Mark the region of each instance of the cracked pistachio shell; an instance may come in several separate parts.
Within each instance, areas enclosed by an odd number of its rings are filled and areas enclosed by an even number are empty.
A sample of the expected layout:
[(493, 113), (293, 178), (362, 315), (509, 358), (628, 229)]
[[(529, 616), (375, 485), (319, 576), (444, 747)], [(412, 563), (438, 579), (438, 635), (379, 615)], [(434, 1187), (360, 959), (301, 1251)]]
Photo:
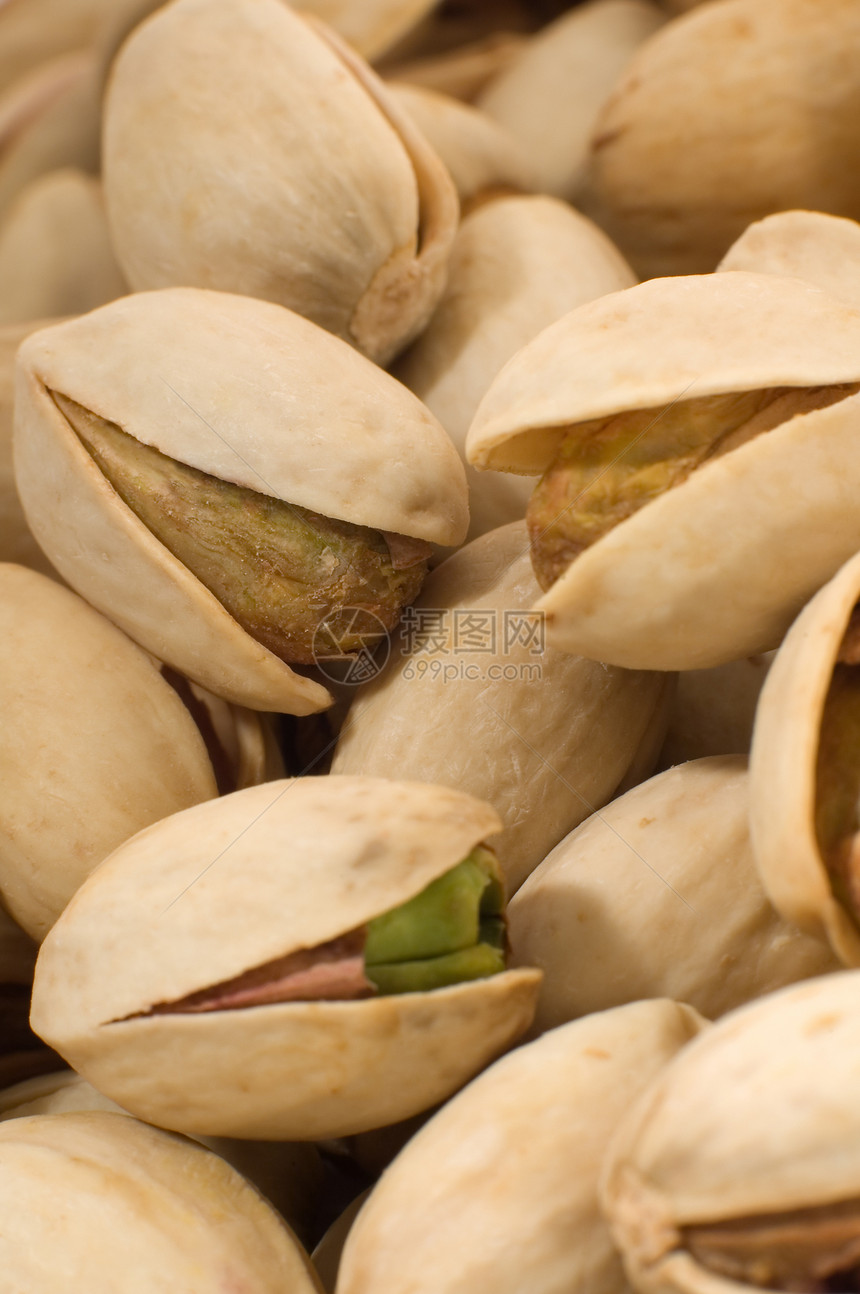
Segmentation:
[(443, 544), (461, 542), (468, 520), (464, 470), (446, 434), (421, 403), (397, 382), (338, 339), (292, 312), (264, 301), (182, 287), (126, 297), (81, 318), (31, 336), (19, 353), (19, 385), (15, 403), (17, 487), (32, 531), (66, 580), (154, 655), (227, 700), (258, 709), (305, 715), (331, 703), (325, 687), (296, 673), (242, 629), (210, 591), (160, 543), (112, 489), (49, 394), (60, 392), (143, 442), (202, 471), (326, 515)]
[(478, 97), (477, 106), (512, 134), (532, 160), (537, 172), (540, 191), (571, 201), (580, 196), (588, 160), (590, 139), (598, 114), (637, 47), (667, 21), (665, 16), (651, 0), (594, 0), (562, 15), (530, 39), (509, 67), (494, 78)]
[(525, 1030), (531, 1019), (540, 976), (533, 970), (512, 971), (434, 991), (350, 1001), (309, 1001), (191, 1014), (138, 1015), (293, 952), (336, 938), (412, 897), (501, 826), (492, 808), (456, 790), (369, 778), (322, 777), (280, 781), (236, 793), (163, 821), (119, 848), (78, 896), (42, 947), (34, 988), (32, 1024), (88, 1081), (140, 1117), (183, 1132), (276, 1139), (315, 1139), (344, 1135), (400, 1120), (445, 1098)]
[(103, 159), (106, 202), (116, 255), (133, 290), (189, 284), (263, 298), (290, 307), (384, 364), (425, 327), (441, 293), (458, 217), (456, 191), (441, 161), (363, 61), (321, 23), (307, 21), (279, 0), (176, 0), (136, 28), (113, 65), (105, 105)]
[(709, 272), (750, 222), (779, 210), (808, 207), (844, 216), (860, 216), (860, 186), (852, 161), (860, 141), (854, 69), (860, 50), (860, 8), (851, 0), (721, 0), (669, 23), (635, 52), (596, 126), (592, 147), (592, 179), (603, 213), (601, 220), (642, 276)]
[(27, 524), (15, 484), (13, 462), (13, 413), (16, 352), (21, 343), (30, 333), (55, 321), (43, 320), (0, 326), (0, 561), (24, 565), (48, 575), (55, 575), (53, 568), (34, 538)]
[(839, 968), (828, 949), (784, 920), (772, 907), (756, 874), (748, 827), (749, 792), (745, 758), (730, 756), (697, 760), (671, 769), (626, 793), (576, 828), (535, 870), (509, 904), (509, 929), (514, 960), (544, 970), (534, 1027), (545, 1030), (582, 1015), (639, 999), (666, 996), (687, 1002), (711, 1019), (767, 992), (804, 978)]
[(774, 214), (750, 225), (728, 251), (717, 268), (721, 271), (737, 270), (776, 274), (799, 278), (814, 284), (853, 307), (860, 307), (860, 225), (855, 221), (815, 211), (787, 211)]
[(218, 1156), (196, 1144), (116, 1113), (95, 1112), (41, 1115), (11, 1120), (0, 1125), (0, 1203), (4, 1220), (4, 1278), (9, 1288), (44, 1294), (66, 1287), (73, 1272), (76, 1287), (95, 1294), (115, 1294), (119, 1270), (123, 1294), (150, 1294), (159, 1287), (177, 1294), (237, 1291), (249, 1294), (315, 1294), (320, 1288), (307, 1257), (289, 1229), (256, 1190)]
[[(546, 614), (548, 641), (559, 648), (630, 668), (686, 669), (707, 668), (775, 647), (802, 605), (860, 545), (860, 516), (855, 505), (860, 429), (860, 397), (855, 396), (789, 420), (708, 463), (615, 526), (576, 558), (534, 608)], [(860, 377), (860, 313), (801, 280), (738, 272), (650, 281), (584, 305), (545, 330), (508, 363), (483, 398), (467, 436), (467, 457), (473, 465), (526, 474), (546, 470), (568, 430), (589, 420), (641, 409), (660, 411), (673, 403), (724, 393), (782, 387), (802, 388), (856, 383)]]
[(706, 1023), (689, 1007), (665, 1000), (631, 1004), (560, 1028), (501, 1059), (438, 1112), (389, 1167), (364, 1206), (347, 1239), (336, 1288), (338, 1294), (468, 1294), (522, 1294), (556, 1294), (579, 1288), (594, 1294), (617, 1294), (626, 1288), (619, 1259), (598, 1209), (597, 1180), (606, 1145), (626, 1107)]
[(857, 1076), (858, 999), (860, 972), (843, 972), (791, 986), (734, 1011), (697, 1038), (653, 1082), (622, 1123), (607, 1153), (601, 1189), (602, 1204), (632, 1283), (644, 1294), (741, 1294), (753, 1286), (710, 1273), (689, 1251), (685, 1229), (699, 1225), (736, 1222), (850, 1201), (860, 1196), (860, 1159), (856, 1152), (858, 1129)]
[(860, 966), (860, 932), (855, 921), (835, 895), (816, 834), (817, 766), (823, 711), (842, 639), (860, 595), (860, 558), (853, 557), (808, 604), (790, 630), (772, 666), (757, 709), (751, 756), (751, 826), (757, 863), (763, 883), (776, 907), (790, 920), (829, 943), (844, 964)]
[(111, 249), (99, 180), (73, 168), (55, 170), (33, 181), (19, 195), (0, 226), (0, 326), (23, 321), (83, 313), (121, 295), (127, 290)]
[(19, 924), (36, 939), (41, 939), (88, 875), (117, 846), (148, 824), (218, 794), (212, 765), (201, 734), (176, 692), (162, 677), (157, 663), (78, 596), (38, 573), (4, 563), (0, 567), (0, 693), (4, 721), (0, 757), (0, 898)]
[[(656, 727), (661, 730), (674, 680), (662, 674), (619, 670), (540, 646), (540, 624), (525, 612), (537, 592), (524, 525), (515, 523), (480, 537), (432, 572), (416, 605), (418, 615), (441, 612), (441, 639), (422, 645), (419, 626), (411, 643), (405, 629), (386, 669), (356, 696), (340, 738), (332, 766), (335, 773), (406, 777), (448, 785), (492, 801), (505, 826), (494, 845), (512, 892), (562, 837), (612, 795)], [(471, 652), (456, 649), (457, 624), (476, 615), (485, 635)], [(513, 615), (519, 615), (535, 633), (535, 641), (505, 644)], [(495, 635), (495, 646), (488, 646), (487, 632)]]
[[(455, 241), (446, 291), (429, 326), (394, 368), (395, 375), (419, 396), (444, 426), (463, 456), (467, 430), (484, 393), (507, 361), (551, 323), (586, 302), (633, 285), (636, 278), (615, 247), (597, 227), (566, 204), (545, 196), (510, 196), (487, 203), (465, 216)], [(470, 494), (470, 539), (523, 516), (535, 481), (497, 472), (482, 473), (467, 465)]]
[(658, 767), (662, 768), (709, 756), (749, 753), (758, 698), (774, 656), (773, 651), (727, 663), (709, 670), (694, 670), (681, 672), (671, 706), (665, 741), (658, 760)]

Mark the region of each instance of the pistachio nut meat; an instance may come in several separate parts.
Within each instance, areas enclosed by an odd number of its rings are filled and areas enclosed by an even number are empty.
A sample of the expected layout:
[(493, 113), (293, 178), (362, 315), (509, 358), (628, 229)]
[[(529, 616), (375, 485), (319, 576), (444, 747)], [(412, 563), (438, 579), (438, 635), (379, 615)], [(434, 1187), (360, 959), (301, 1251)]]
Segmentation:
[(78, 1288), (97, 1294), (144, 1294), (161, 1286), (179, 1294), (234, 1290), (255, 1294), (318, 1294), (320, 1288), (307, 1256), (289, 1228), (261, 1195), (221, 1158), (201, 1146), (120, 1114), (100, 1112), (35, 1115), (0, 1123), (0, 1205), (4, 1219), (3, 1266), (6, 1288), (45, 1294), (67, 1286), (71, 1272)]
[(857, 1128), (858, 971), (845, 971), (781, 989), (724, 1017), (675, 1057), (630, 1109), (607, 1152), (601, 1189), (603, 1207), (633, 1286), (644, 1294), (732, 1294), (761, 1289), (806, 1294), (855, 1290), (858, 1284), (860, 1168)]
[(667, 770), (616, 799), (569, 834), (530, 875), (508, 906), (513, 961), (539, 967), (544, 973), (534, 1027), (542, 1031), (595, 1011), (646, 998), (671, 997), (688, 1003), (710, 1019), (785, 985), (840, 968), (828, 947), (795, 927), (773, 908), (758, 877), (750, 841), (747, 760), (740, 755), (699, 759)]
[(432, 572), (382, 671), (354, 699), (335, 750), (332, 772), (406, 778), (448, 785), (493, 802), (505, 826), (495, 845), (511, 894), (565, 834), (612, 797), (628, 775), (649, 776), (663, 737), (675, 676), (613, 668), (546, 647), (541, 620), (527, 611), (538, 590), (531, 568), (525, 527), (520, 521), (491, 532), (470, 543)]
[(458, 219), (457, 195), (446, 169), (407, 114), (397, 107), (365, 62), (321, 22), (303, 17), (279, 0), (182, 0), (158, 10), (132, 32), (111, 68), (104, 111), (103, 162), (107, 209), (117, 258), (133, 290), (185, 285), (219, 289), (281, 303), (343, 338), (380, 363), (385, 363), (426, 325), (444, 285), (446, 266)]
[(336, 1286), (337, 1294), (482, 1294), (489, 1289), (499, 1294), (555, 1294), (563, 1290), (584, 1289), (593, 1294), (618, 1294), (626, 1288), (620, 1260), (599, 1210), (597, 1188), (602, 1158), (615, 1127), (629, 1105), (706, 1024), (691, 1007), (664, 1000), (635, 1003), (566, 1025), (502, 1058), (443, 1107), (401, 1152), (374, 1188), (347, 1237)]
[(496, 860), (483, 841), (501, 826), (491, 807), (461, 792), (413, 783), (334, 776), (286, 780), (248, 789), (162, 821), (119, 848), (82, 889), (44, 944), (35, 974), (32, 1025), (93, 1085), (139, 1117), (186, 1133), (297, 1140), (340, 1136), (397, 1121), (439, 1102), (513, 1041), (531, 1022), (540, 976), (535, 970), (506, 971), (503, 890)]
[(763, 883), (776, 907), (790, 920), (829, 943), (844, 964), (860, 966), (860, 874), (858, 870), (858, 738), (860, 734), (860, 637), (858, 631), (860, 596), (860, 558), (854, 556), (812, 600), (794, 623), (774, 661), (757, 708), (751, 756), (751, 827), (757, 863)]
[(22, 504), (36, 538), (67, 581), (151, 653), (219, 696), (250, 708), (304, 715), (329, 705), (328, 689), (290, 666), (361, 651), (381, 638), (421, 586), (432, 544), (460, 543), (469, 524), (463, 467), (446, 434), (420, 402), (389, 376), (343, 342), (294, 313), (264, 301), (197, 289), (167, 289), (126, 297), (66, 324), (34, 334), (19, 351), (19, 389), (16, 401), (15, 471)]
[(467, 456), (474, 466), (524, 474), (544, 472), (527, 511), (536, 575), (545, 592), (534, 608), (546, 615), (548, 641), (559, 648), (630, 668), (703, 669), (775, 647), (802, 605), (860, 545), (860, 515), (853, 503), (860, 424), (860, 312), (799, 279), (739, 272), (651, 281), (585, 304), (548, 328), (510, 360), (486, 393), (467, 436)]
[(853, 307), (860, 307), (860, 225), (857, 221), (816, 211), (793, 210), (773, 214), (751, 224), (728, 250), (717, 268), (721, 271), (737, 270), (778, 274), (799, 278), (814, 284)]

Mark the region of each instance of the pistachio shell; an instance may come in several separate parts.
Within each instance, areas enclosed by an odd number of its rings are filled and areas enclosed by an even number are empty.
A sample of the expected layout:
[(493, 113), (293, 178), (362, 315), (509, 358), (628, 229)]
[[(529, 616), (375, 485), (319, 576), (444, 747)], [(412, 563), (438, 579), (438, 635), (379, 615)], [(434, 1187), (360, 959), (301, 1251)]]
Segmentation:
[(126, 289), (110, 246), (99, 180), (71, 168), (47, 173), (27, 186), (10, 208), (0, 228), (0, 326), (15, 322), (82, 313), (124, 294)]
[(333, 28), (368, 60), (376, 59), (413, 27), (435, 6), (438, 0), (302, 0), (302, 9), (315, 15)]
[(698, 760), (668, 770), (617, 799), (571, 833), (530, 876), (508, 907), (513, 958), (545, 972), (534, 1025), (543, 1031), (585, 1014), (642, 998), (675, 996), (711, 1019), (782, 985), (839, 968), (836, 960), (820, 942), (801, 933), (774, 912), (756, 874), (748, 829), (748, 788), (745, 758), (733, 756)]
[(580, 193), (587, 165), (590, 140), (597, 116), (636, 48), (665, 22), (665, 15), (649, 0), (593, 0), (562, 15), (527, 42), (517, 58), (484, 89), (477, 101), (479, 107), (517, 139), (537, 169), (540, 191), (573, 201)]
[(118, 0), (4, 0), (0, 10), (0, 87), (4, 87), (30, 70), (68, 51), (79, 51), (91, 45), (118, 4)]
[(30, 532), (20, 502), (14, 479), (12, 447), (13, 431), (13, 406), (16, 351), (27, 335), (50, 322), (44, 320), (8, 325), (0, 329), (0, 561), (17, 563), (50, 575), (57, 575)]
[(113, 66), (106, 99), (103, 155), (106, 201), (117, 257), (134, 290), (185, 284), (219, 289), (280, 302), (351, 342), (382, 364), (424, 327), (444, 286), (445, 267), (457, 224), (457, 197), (444, 167), (406, 115), (399, 111), (362, 60), (320, 23), (306, 21), (279, 0), (180, 0), (158, 11), (132, 33)]
[[(608, 532), (573, 562), (534, 608), (546, 614), (549, 640), (556, 647), (631, 668), (706, 668), (775, 647), (801, 605), (860, 544), (860, 525), (849, 481), (856, 456), (860, 401), (854, 396), (789, 420), (705, 465)], [(467, 437), (467, 456), (474, 465), (523, 472), (543, 470), (551, 461), (566, 431), (584, 421), (637, 409), (654, 409), (719, 393), (777, 387), (814, 387), (856, 382), (860, 371), (860, 313), (798, 279), (739, 273), (652, 281), (589, 303), (548, 328), (511, 360), (483, 398)]]
[(457, 791), (373, 778), (297, 778), (246, 790), (175, 816), (138, 835), (101, 867), (44, 944), (34, 986), (33, 1023), (95, 1086), (141, 1117), (185, 1132), (303, 1140), (343, 1135), (406, 1117), (441, 1100), (521, 1033), (530, 1021), (540, 976), (534, 971), (509, 972), (442, 990), (355, 1001), (308, 1001), (196, 1014), (141, 1014), (299, 949), (316, 947), (406, 900), (467, 855), (473, 845), (500, 827), (491, 808)]
[(37, 1115), (92, 1111), (98, 1110), (122, 1114), (126, 1112), (114, 1102), (105, 1097), (72, 1070), (62, 1070), (52, 1073), (43, 1074), (13, 1085), (0, 1092), (0, 1122), (15, 1118)]
[(814, 284), (855, 308), (860, 307), (860, 223), (816, 211), (786, 211), (769, 216), (750, 225), (729, 249), (717, 268), (721, 271), (735, 270), (777, 274), (800, 278)]
[[(447, 288), (429, 326), (395, 367), (395, 375), (420, 397), (441, 422), (460, 451), (465, 454), (466, 431), (484, 394), (505, 363), (520, 349), (561, 316), (594, 298), (632, 285), (635, 278), (621, 256), (595, 225), (562, 203), (544, 196), (501, 198), (465, 216), (454, 245)], [(496, 473), (481, 474), (467, 466), (471, 512), (470, 539), (523, 516), (534, 482)]]
[(384, 80), (407, 83), (451, 96), (467, 103), (471, 102), (491, 79), (510, 65), (527, 39), (523, 34), (509, 32), (497, 32), (438, 54), (384, 62), (378, 69)]
[(87, 876), (113, 849), (146, 825), (217, 794), (214, 772), (204, 742), (190, 714), (149, 657), (76, 595), (26, 568), (0, 564), (0, 685), (4, 723), (0, 762), (3, 796), (0, 805), (0, 896), (12, 915), (34, 938), (41, 939)]
[(855, 1152), (857, 1121), (857, 1005), (860, 974), (845, 972), (792, 986), (735, 1011), (700, 1036), (670, 1064), (629, 1112), (607, 1154), (602, 1191), (603, 1206), (631, 1278), (639, 1290), (664, 1294), (716, 1294), (753, 1288), (741, 1280), (725, 1280), (698, 1263), (688, 1250), (686, 1227), (770, 1218), (776, 1231), (781, 1213), (856, 1200), (860, 1194), (860, 1160)]
[(642, 276), (709, 272), (750, 222), (775, 211), (806, 207), (844, 216), (860, 216), (860, 190), (851, 160), (857, 150), (858, 128), (853, 67), (860, 50), (860, 12), (852, 0), (836, 0), (824, 6), (814, 0), (725, 0), (718, 4), (706, 4), (656, 33), (635, 53), (596, 126), (592, 156), (595, 190), (605, 209), (605, 226)]
[(161, 1285), (177, 1294), (200, 1294), (204, 1290), (247, 1290), (249, 1294), (312, 1294), (320, 1288), (300, 1245), (264, 1199), (218, 1156), (189, 1142), (115, 1113), (47, 1114), (0, 1124), (0, 1199), (7, 1232), (4, 1248), (4, 1278), (10, 1287), (45, 1294), (63, 1287), (72, 1272), (80, 1288), (99, 1294), (116, 1291), (120, 1270), (123, 1294), (145, 1294)]
[(774, 904), (788, 919), (829, 942), (843, 963), (860, 966), (860, 933), (855, 922), (835, 896), (816, 835), (817, 763), (823, 709), (842, 638), (860, 594), (860, 557), (855, 557), (813, 598), (792, 627), (771, 668), (758, 706), (751, 757), (751, 825), (756, 858), (762, 881)]
[(327, 1294), (335, 1294), (336, 1280), (345, 1243), (356, 1217), (363, 1206), (370, 1192), (366, 1190), (357, 1196), (328, 1228), (311, 1255), (312, 1261)]
[(685, 671), (679, 675), (677, 688), (672, 701), (665, 742), (658, 761), (661, 768), (708, 756), (749, 753), (758, 698), (775, 653), (770, 652), (727, 663), (709, 670)]
[[(611, 796), (666, 707), (673, 681), (662, 675), (617, 670), (520, 641), (505, 643), (507, 618), (528, 606), (536, 593), (524, 527), (518, 522), (475, 540), (431, 574), (416, 606), (417, 613), (443, 611), (441, 643), (422, 644), (419, 628), (411, 644), (405, 632), (386, 669), (357, 696), (344, 726), (331, 767), (335, 773), (407, 777), (446, 784), (493, 801), (505, 825), (495, 844), (510, 890), (515, 890), (558, 840)], [(457, 618), (473, 614), (492, 618), (496, 642), (466, 653), (454, 649)]]
[(459, 542), (468, 525), (464, 473), (454, 448), (428, 411), (395, 381), (343, 343), (295, 314), (266, 302), (196, 289), (174, 289), (126, 297), (89, 315), (31, 337), (19, 355), (20, 387), (16, 408), (16, 472), (18, 489), (32, 529), (67, 580), (155, 655), (228, 700), (255, 708), (306, 714), (331, 702), (328, 692), (312, 679), (301, 677), (246, 633), (201, 582), (153, 536), (110, 486), (48, 393), (58, 391), (149, 445), (200, 470), (330, 516), (443, 543)]
[(580, 1288), (595, 1294), (616, 1294), (624, 1288), (621, 1266), (597, 1207), (597, 1177), (604, 1150), (616, 1123), (628, 1105), (705, 1023), (691, 1008), (664, 1000), (635, 1004), (560, 1028), (497, 1062), (436, 1114), (387, 1170), (362, 1209), (348, 1237), (337, 1282), (337, 1294), (480, 1294), (491, 1289), (497, 1294), (553, 1294)]

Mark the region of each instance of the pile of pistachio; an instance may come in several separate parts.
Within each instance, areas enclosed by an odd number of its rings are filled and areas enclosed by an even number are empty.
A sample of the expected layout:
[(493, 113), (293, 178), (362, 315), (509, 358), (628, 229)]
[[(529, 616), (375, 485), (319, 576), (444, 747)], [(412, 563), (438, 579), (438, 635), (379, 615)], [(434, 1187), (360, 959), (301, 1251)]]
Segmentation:
[(50, 0), (0, 2), (0, 1294), (739, 1294), (860, 1292), (860, 215), (860, 0)]

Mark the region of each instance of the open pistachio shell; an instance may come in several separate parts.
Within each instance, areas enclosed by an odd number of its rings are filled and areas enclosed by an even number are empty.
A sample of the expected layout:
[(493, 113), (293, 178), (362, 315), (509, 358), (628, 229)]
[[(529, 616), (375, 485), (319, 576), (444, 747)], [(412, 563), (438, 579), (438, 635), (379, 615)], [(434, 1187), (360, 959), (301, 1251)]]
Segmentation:
[(442, 163), (363, 61), (321, 23), (306, 21), (280, 0), (180, 0), (156, 12), (133, 32), (113, 65), (105, 107), (103, 162), (107, 207), (117, 258), (134, 290), (187, 284), (278, 301), (347, 340), (383, 364), (424, 328), (442, 290), (458, 213), (456, 193)]
[(24, 188), (0, 225), (0, 325), (82, 313), (122, 295), (127, 290), (111, 249), (99, 180), (70, 167), (48, 173)]
[(534, 970), (506, 972), (436, 990), (354, 1000), (301, 1000), (190, 1012), (180, 1007), (188, 995), (217, 989), (248, 971), (335, 940), (411, 898), (457, 863), (500, 824), (491, 807), (455, 790), (368, 778), (325, 777), (283, 781), (245, 790), (165, 820), (118, 849), (79, 894), (42, 948), (34, 990), (32, 1024), (94, 1085), (140, 1117), (189, 1133), (302, 1140), (345, 1135), (406, 1117), (443, 1099), (509, 1044), (530, 1022), (540, 977)]
[(786, 917), (821, 938), (826, 938), (844, 964), (860, 966), (860, 923), (849, 863), (839, 856), (848, 849), (855, 826), (857, 791), (853, 781), (857, 766), (853, 690), (858, 671), (846, 637), (860, 594), (860, 557), (855, 557), (813, 598), (792, 627), (771, 668), (757, 710), (751, 757), (751, 822), (756, 859), (763, 883), (775, 905)]
[(735, 1294), (754, 1289), (805, 1291), (852, 1289), (857, 1279), (857, 1202), (860, 1192), (857, 1086), (858, 972), (844, 972), (789, 987), (731, 1013), (698, 1038), (666, 1067), (629, 1112), (607, 1153), (601, 1198), (632, 1283), (645, 1294)]
[(654, 726), (661, 730), (673, 681), (662, 675), (618, 670), (551, 650), (542, 644), (540, 623), (525, 612), (536, 592), (523, 524), (515, 523), (476, 539), (431, 574), (415, 610), (415, 629), (405, 628), (386, 669), (359, 694), (350, 711), (334, 755), (333, 772), (414, 778), (452, 786), (493, 802), (505, 826), (495, 845), (511, 892), (515, 890), (560, 838), (610, 798)]
[(798, 931), (773, 909), (757, 877), (749, 837), (746, 759), (731, 756), (698, 760), (668, 770), (617, 799), (571, 833), (531, 875), (509, 904), (510, 934), (514, 960), (542, 968), (544, 975), (534, 1026), (543, 1030), (591, 1012), (642, 998), (670, 996), (689, 1003), (710, 1019), (784, 985), (838, 968), (838, 962), (821, 942)]
[(510, 361), (486, 393), (467, 436), (467, 456), (475, 466), (528, 474), (549, 468), (570, 430), (635, 410), (655, 412), (643, 430), (660, 435), (661, 419), (686, 401), (694, 414), (702, 398), (744, 392), (786, 394), (746, 430), (746, 442), (710, 458), (683, 479), (625, 516), (577, 556), (534, 607), (546, 615), (549, 642), (560, 648), (631, 668), (705, 668), (775, 647), (800, 607), (860, 545), (860, 515), (854, 505), (860, 401), (852, 392), (860, 376), (860, 313), (801, 280), (738, 272), (727, 274), (650, 281), (584, 305), (544, 331)]
[(13, 414), (15, 371), (15, 356), (20, 345), (29, 333), (56, 321), (42, 320), (8, 325), (0, 329), (0, 561), (17, 563), (50, 575), (56, 575), (53, 568), (32, 535), (23, 512), (15, 483), (13, 464)]
[(494, 78), (478, 97), (477, 106), (510, 132), (534, 163), (541, 192), (574, 201), (580, 194), (588, 160), (590, 139), (598, 115), (636, 48), (665, 22), (665, 16), (651, 0), (594, 0), (571, 10), (541, 30), (527, 42), (509, 67)]
[(860, 225), (855, 221), (815, 211), (787, 211), (774, 214), (751, 224), (729, 249), (716, 269), (723, 271), (736, 270), (778, 274), (802, 279), (812, 283), (853, 307), (860, 307)]
[[(397, 364), (394, 374), (421, 398), (446, 429), (463, 455), (468, 427), (483, 396), (505, 363), (544, 329), (571, 310), (595, 298), (633, 285), (635, 278), (618, 251), (595, 225), (563, 203), (544, 196), (511, 196), (488, 203), (464, 217), (452, 253), (448, 283), (439, 306), (427, 329)], [(467, 466), (470, 495), (470, 539), (523, 516), (535, 481), (495, 472), (481, 473)]]
[(320, 1289), (307, 1257), (291, 1232), (254, 1188), (219, 1157), (200, 1146), (116, 1113), (95, 1112), (39, 1115), (0, 1124), (0, 1199), (4, 1221), (4, 1278), (10, 1287), (36, 1294), (50, 1294), (67, 1283), (71, 1272), (79, 1287), (95, 1294), (143, 1294), (162, 1286), (178, 1294), (200, 1294), (205, 1290), (241, 1290), (253, 1294), (312, 1294)]
[(342, 521), (443, 544), (460, 542), (468, 524), (463, 466), (448, 438), (423, 405), (393, 379), (341, 341), (293, 313), (264, 301), (195, 289), (170, 289), (125, 297), (86, 316), (30, 337), (19, 354), (20, 385), (16, 403), (16, 475), (20, 496), (35, 536), (69, 583), (155, 655), (225, 699), (254, 708), (306, 714), (330, 704), (329, 692), (318, 683), (297, 673), (243, 629), (210, 590), (158, 540), (113, 489), (52, 397), (55, 392), (119, 427), (136, 440), (213, 477)]
[(860, 187), (850, 159), (855, 155), (860, 131), (852, 69), (860, 51), (860, 11), (852, 0), (837, 0), (824, 6), (816, 0), (724, 0), (704, 5), (653, 35), (633, 56), (595, 128), (592, 150), (592, 177), (607, 229), (642, 276), (711, 271), (732, 243), (752, 221), (779, 210), (810, 208), (853, 217), (860, 215)]
[(620, 1261), (598, 1209), (597, 1180), (604, 1151), (617, 1122), (629, 1104), (706, 1023), (691, 1008), (667, 1001), (635, 1003), (558, 1029), (497, 1062), (443, 1108), (403, 1150), (371, 1193), (348, 1237), (337, 1282), (337, 1294), (484, 1294), (488, 1289), (500, 1294), (554, 1294), (580, 1288), (595, 1294), (619, 1294), (625, 1287)]
[(774, 656), (773, 651), (727, 663), (709, 670), (682, 671), (671, 704), (665, 740), (657, 765), (662, 768), (709, 756), (749, 753), (758, 699)]

